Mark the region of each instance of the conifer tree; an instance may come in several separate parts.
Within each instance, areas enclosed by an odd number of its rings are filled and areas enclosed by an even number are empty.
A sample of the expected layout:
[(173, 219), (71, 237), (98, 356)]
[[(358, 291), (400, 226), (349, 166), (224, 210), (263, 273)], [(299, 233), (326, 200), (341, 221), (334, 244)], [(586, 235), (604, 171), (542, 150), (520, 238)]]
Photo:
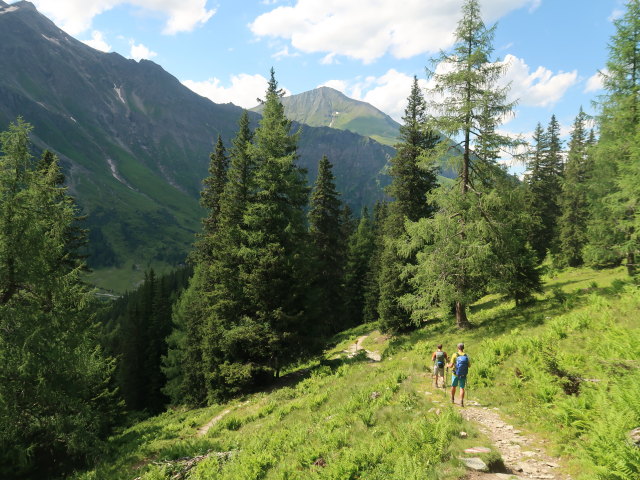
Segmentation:
[(447, 65), (443, 73), (433, 72), (435, 98), (431, 105), (434, 116), (429, 127), (451, 138), (460, 139), (461, 155), (451, 154), (450, 144), (442, 142), (431, 152), (431, 158), (436, 159), (449, 154), (459, 172), (456, 188), (440, 187), (429, 200), (437, 202), (438, 210), (432, 219), (422, 219), (408, 226), (409, 239), (404, 248), (404, 253), (408, 255), (416, 252), (417, 265), (406, 270), (412, 277), (413, 286), (420, 293), (404, 295), (402, 304), (411, 310), (414, 321), (420, 321), (432, 315), (434, 305), (438, 305), (444, 314), (454, 304), (457, 324), (461, 329), (469, 326), (466, 312), (467, 306), (485, 292), (487, 285), (498, 279), (492, 274), (495, 270), (496, 252), (492, 246), (501, 243), (500, 237), (513, 233), (503, 217), (510, 212), (498, 189), (494, 188), (496, 180), (504, 177), (504, 171), (496, 166), (495, 154), (499, 149), (514, 145), (512, 140), (497, 133), (495, 127), (513, 109), (513, 104), (506, 101), (506, 89), (495, 86), (503, 70), (501, 65), (491, 60), (492, 42), (495, 27), (487, 28), (482, 21), (477, 0), (465, 0), (462, 9), (462, 16), (455, 33), (456, 42), (450, 54), (443, 53), (434, 63)]
[(600, 101), (600, 113), (598, 119), (600, 138), (594, 151), (595, 163), (594, 181), (591, 186), (591, 214), (588, 229), (588, 244), (585, 250), (585, 256), (589, 264), (602, 266), (615, 264), (623, 259), (630, 277), (637, 273), (637, 258), (640, 248), (640, 215), (638, 211), (637, 202), (640, 197), (640, 154), (638, 150), (640, 103), (640, 0), (629, 0), (626, 4), (626, 11), (623, 16), (615, 21), (616, 32), (610, 43), (607, 72), (603, 74), (606, 93)]
[(375, 237), (373, 225), (367, 208), (364, 207), (356, 230), (352, 234), (349, 240), (344, 285), (345, 295), (346, 325), (351, 326), (363, 323), (364, 318), (365, 298), (368, 274), (370, 270), (370, 263), (375, 251)]
[(80, 280), (82, 266), (69, 245), (69, 233), (78, 215), (74, 202), (60, 183), (61, 173), (57, 158), (47, 153), (37, 165), (29, 154), (31, 126), (19, 119), (0, 135), (0, 328), (0, 477), (49, 478), (63, 470), (86, 462), (99, 452), (119, 409), (113, 392), (108, 388), (114, 363), (104, 357), (95, 337), (94, 320), (89, 310), (92, 295)]
[(582, 251), (586, 242), (586, 229), (589, 212), (588, 195), (588, 186), (591, 179), (592, 171), (591, 160), (589, 151), (590, 139), (586, 128), (587, 116), (581, 108), (575, 120), (570, 137), (568, 154), (563, 176), (562, 191), (560, 198), (561, 215), (558, 222), (558, 252), (556, 263), (562, 266), (576, 267), (583, 264)]
[(530, 241), (540, 261), (544, 260), (548, 249), (555, 253), (557, 246), (557, 224), (560, 213), (559, 205), (563, 173), (562, 148), (562, 142), (560, 138), (560, 127), (554, 114), (544, 134), (539, 124), (534, 134), (534, 145), (528, 166), (529, 170), (526, 180), (530, 194), (530, 202), (529, 211), (532, 216), (539, 219), (539, 223), (531, 232)]
[(212, 242), (215, 233), (218, 229), (221, 212), (221, 207), (222, 195), (225, 187), (226, 181), (228, 162), (225, 147), (219, 134), (218, 136), (214, 152), (210, 154), (209, 176), (203, 180), (203, 189), (201, 192), (200, 204), (207, 211), (207, 215), (203, 220), (203, 229), (196, 244), (195, 254), (210, 262), (213, 248)]
[(364, 302), (362, 322), (367, 323), (377, 321), (379, 317), (378, 307), (380, 296), (380, 275), (382, 263), (382, 256), (384, 245), (384, 227), (388, 214), (388, 205), (386, 201), (379, 201), (374, 205), (373, 228), (373, 249), (369, 260), (367, 272), (365, 278)]
[[(281, 93), (272, 69), (264, 103), (263, 116), (253, 136), (254, 143), (239, 141), (234, 147), (247, 153), (251, 163), (246, 166), (252, 173), (245, 177), (247, 200), (239, 230), (239, 244), (233, 249), (233, 243), (222, 242), (211, 268), (218, 282), (210, 288), (209, 308), (203, 330), (202, 345), (206, 387), (209, 401), (246, 390), (256, 383), (279, 372), (282, 365), (304, 350), (300, 339), (305, 330), (304, 317), (306, 282), (304, 267), (306, 263), (306, 232), (304, 208), (307, 202), (308, 192), (304, 171), (295, 166), (297, 134), (290, 134), (291, 124), (286, 118), (280, 99)], [(239, 138), (249, 138), (242, 126)], [(227, 208), (222, 220), (223, 225), (228, 223)], [(222, 238), (226, 233), (222, 232), (215, 238)], [(223, 205), (229, 204), (225, 196)], [(233, 189), (227, 189), (229, 197)]]
[(210, 365), (204, 352), (206, 339), (217, 333), (211, 331), (209, 321), (213, 290), (223, 277), (222, 271), (211, 267), (221, 255), (220, 246), (216, 244), (220, 230), (221, 214), (224, 202), (223, 195), (227, 182), (227, 171), (228, 161), (223, 143), (219, 135), (213, 152), (210, 157), (209, 176), (203, 180), (203, 190), (201, 194), (201, 204), (207, 211), (207, 215), (203, 221), (203, 232), (198, 235), (192, 257), (195, 263), (193, 276), (188, 286), (175, 306), (172, 316), (174, 329), (167, 339), (168, 351), (164, 361), (164, 371), (167, 376), (167, 384), (163, 391), (175, 402), (185, 403), (189, 405), (203, 405), (207, 399), (207, 382), (204, 375)]
[(311, 329), (325, 335), (339, 331), (344, 319), (342, 281), (344, 274), (345, 255), (342, 225), (342, 212), (339, 194), (336, 190), (331, 162), (324, 155), (319, 163), (318, 174), (310, 200), (309, 223), (309, 236), (311, 252), (310, 275), (310, 293), (313, 299), (316, 328)]
[(434, 148), (438, 140), (438, 136), (426, 129), (426, 103), (415, 76), (403, 118), (403, 124), (400, 128), (400, 143), (396, 146), (397, 154), (391, 161), (390, 175), (392, 179), (388, 192), (393, 200), (388, 207), (388, 213), (384, 226), (382, 251), (380, 261), (379, 285), (380, 293), (378, 310), (383, 330), (388, 331), (405, 329), (411, 326), (410, 313), (399, 304), (399, 299), (411, 291), (409, 283), (401, 274), (405, 266), (415, 262), (414, 256), (406, 258), (398, 254), (397, 243), (406, 233), (404, 228), (405, 220), (416, 221), (424, 217), (432, 217), (434, 206), (427, 201), (427, 194), (437, 187), (437, 171), (435, 165), (421, 166), (420, 162), (426, 151)]

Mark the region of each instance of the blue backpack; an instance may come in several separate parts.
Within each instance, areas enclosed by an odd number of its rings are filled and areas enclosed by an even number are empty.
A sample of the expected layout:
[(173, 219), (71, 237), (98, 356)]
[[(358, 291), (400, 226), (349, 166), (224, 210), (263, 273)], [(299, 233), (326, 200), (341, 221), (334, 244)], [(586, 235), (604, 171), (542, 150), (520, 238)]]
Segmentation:
[(467, 354), (461, 354), (456, 357), (455, 375), (459, 377), (466, 377), (468, 372), (469, 366), (469, 360)]

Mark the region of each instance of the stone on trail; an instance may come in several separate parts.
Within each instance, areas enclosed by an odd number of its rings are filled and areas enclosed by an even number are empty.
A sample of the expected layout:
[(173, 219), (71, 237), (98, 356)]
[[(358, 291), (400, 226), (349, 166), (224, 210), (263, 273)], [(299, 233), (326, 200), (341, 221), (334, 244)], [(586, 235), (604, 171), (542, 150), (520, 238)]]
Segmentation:
[(494, 476), (498, 478), (500, 480), (519, 480), (520, 477), (517, 476), (512, 474), (499, 473), (495, 473)]
[(479, 471), (488, 471), (488, 467), (481, 459), (477, 457), (473, 457), (469, 458), (459, 457), (459, 458), (465, 465), (469, 469)]
[(462, 431), (460, 432), (459, 433), (459, 437), (462, 438), (467, 438), (468, 434), (466, 432)]
[(486, 447), (478, 446), (479, 447), (474, 447), (468, 448), (463, 451), (466, 453), (488, 453), (492, 450)]

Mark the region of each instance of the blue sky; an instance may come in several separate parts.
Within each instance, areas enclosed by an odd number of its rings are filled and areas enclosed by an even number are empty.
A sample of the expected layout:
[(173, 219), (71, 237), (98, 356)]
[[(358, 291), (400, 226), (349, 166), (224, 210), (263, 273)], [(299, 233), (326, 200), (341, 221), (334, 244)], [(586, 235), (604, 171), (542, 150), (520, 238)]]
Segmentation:
[[(351, 97), (367, 101), (399, 120), (413, 75), (417, 75), (427, 86), (425, 67), (437, 52), (450, 46), (462, 0), (50, 0), (33, 0), (38, 9), (71, 35), (103, 51), (115, 51), (128, 58), (148, 58), (159, 64), (189, 87), (219, 103), (231, 102), (246, 107), (254, 106), (256, 97), (263, 95), (269, 70), (273, 65), (281, 86), (294, 95), (323, 85), (333, 86)], [(513, 98), (520, 98), (515, 117), (501, 127), (506, 132), (528, 135), (539, 121), (545, 126), (554, 112), (567, 134), (580, 106), (592, 114), (591, 102), (600, 92), (597, 71), (605, 67), (608, 41), (615, 30), (611, 21), (624, 11), (624, 0), (480, 0), (487, 24), (498, 23), (494, 44), (496, 57), (509, 62), (505, 80), (511, 81)]]

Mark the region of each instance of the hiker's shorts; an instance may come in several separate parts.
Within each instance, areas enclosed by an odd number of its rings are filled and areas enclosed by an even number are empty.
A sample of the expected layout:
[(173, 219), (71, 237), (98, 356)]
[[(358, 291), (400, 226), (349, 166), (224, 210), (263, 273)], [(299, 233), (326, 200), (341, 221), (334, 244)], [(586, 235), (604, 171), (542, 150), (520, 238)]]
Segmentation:
[(466, 376), (464, 377), (457, 377), (456, 375), (452, 375), (452, 382), (450, 386), (455, 387), (459, 386), (461, 388), (465, 388), (466, 382)]
[(433, 375), (436, 376), (443, 376), (443, 378), (445, 373), (444, 371), (444, 367), (439, 367), (436, 365), (434, 365), (433, 368)]

